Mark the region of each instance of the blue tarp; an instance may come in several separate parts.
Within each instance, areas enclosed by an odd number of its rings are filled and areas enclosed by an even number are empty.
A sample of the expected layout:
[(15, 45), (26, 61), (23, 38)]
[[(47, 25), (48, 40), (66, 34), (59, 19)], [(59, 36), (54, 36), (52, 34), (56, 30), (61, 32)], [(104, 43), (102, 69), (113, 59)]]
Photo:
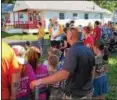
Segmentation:
[(2, 13), (8, 13), (13, 11), (13, 9), (14, 5), (12, 4), (8, 4), (2, 3), (1, 5), (2, 11), (1, 9)]

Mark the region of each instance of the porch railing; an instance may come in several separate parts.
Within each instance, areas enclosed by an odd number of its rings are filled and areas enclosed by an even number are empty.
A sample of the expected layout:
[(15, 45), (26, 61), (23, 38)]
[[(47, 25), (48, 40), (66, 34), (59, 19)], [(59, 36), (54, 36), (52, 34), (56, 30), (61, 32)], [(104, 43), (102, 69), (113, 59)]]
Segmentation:
[[(36, 21), (31, 22), (25, 21), (10, 21), (10, 23), (5, 23), (5, 27), (6, 26), (10, 27), (11, 26), (15, 28), (19, 28), (28, 29), (37, 29), (38, 27), (38, 23), (40, 22)], [(44, 23), (45, 26), (45, 22), (41, 22)]]
[(28, 23), (28, 21), (15, 21), (14, 23), (14, 27), (17, 28), (29, 29), (32, 28), (30, 29), (34, 29), (38, 28), (37, 24), (38, 26), (38, 22)]

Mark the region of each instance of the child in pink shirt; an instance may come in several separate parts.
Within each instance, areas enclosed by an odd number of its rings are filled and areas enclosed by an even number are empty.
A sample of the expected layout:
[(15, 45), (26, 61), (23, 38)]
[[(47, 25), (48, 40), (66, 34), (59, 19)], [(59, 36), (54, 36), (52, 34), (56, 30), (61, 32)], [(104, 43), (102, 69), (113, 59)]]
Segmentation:
[(30, 90), (29, 86), (31, 81), (35, 79), (36, 79), (34, 72), (31, 66), (32, 65), (27, 64), (25, 65), (21, 65), (21, 66), (26, 68), (21, 68), (25, 70), (21, 72), (20, 86), (17, 94), (17, 100), (29, 100), (29, 96), (31, 91)]
[[(41, 56), (41, 50), (34, 46), (32, 46), (27, 53), (28, 62), (31, 64), (34, 71), (37, 79), (40, 79), (45, 77), (49, 75), (48, 74), (47, 66), (46, 66), (42, 64), (41, 65), (39, 60)], [(39, 94), (39, 99), (43, 100), (47, 99), (47, 92), (45, 91), (46, 92), (42, 91), (47, 89), (47, 86), (45, 85), (41, 85), (39, 89), (40, 93)]]
[(25, 55), (25, 50), (22, 46), (18, 45), (16, 45), (12, 47), (17, 57), (17, 60), (19, 64), (21, 73), (20, 84), (17, 94), (17, 100), (29, 100), (30, 88), (29, 86), (31, 81), (36, 79), (36, 77), (32, 68), (31, 65), (26, 62), (23, 56), (24, 53)]

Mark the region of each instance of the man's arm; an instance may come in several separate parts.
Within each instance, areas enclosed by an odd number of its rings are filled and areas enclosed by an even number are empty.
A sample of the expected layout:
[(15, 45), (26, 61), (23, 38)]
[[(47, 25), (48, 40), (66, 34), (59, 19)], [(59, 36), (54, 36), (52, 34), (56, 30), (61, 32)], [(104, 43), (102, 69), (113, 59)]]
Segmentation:
[(65, 70), (60, 70), (62, 71), (59, 71), (53, 75), (46, 77), (45, 78), (36, 80), (31, 82), (30, 87), (31, 88), (33, 89), (35, 86), (38, 86), (42, 84), (50, 84), (54, 83), (59, 82), (68, 78), (69, 74), (69, 72)]
[(17, 93), (20, 81), (20, 67), (17, 61), (14, 51), (11, 49), (12, 54), (11, 61), (10, 71), (11, 79), (11, 100), (14, 99), (16, 99), (16, 93)]
[(63, 70), (59, 71), (53, 75), (51, 76), (49, 76), (45, 78), (33, 81), (34, 82), (31, 82), (30, 86), (32, 89), (36, 86), (40, 85), (41, 84), (50, 84), (58, 82), (68, 78), (69, 75), (74, 72), (77, 62), (76, 55), (74, 51), (73, 50), (69, 50), (66, 55), (66, 57), (65, 62), (63, 66)]
[(12, 77), (11, 82), (11, 98), (9, 99), (13, 100), (11, 99), (16, 99), (17, 92), (19, 87), (20, 81), (19, 82), (20, 78), (20, 72), (19, 72), (15, 74), (12, 74), (11, 79)]
[(49, 84), (54, 83), (67, 79), (69, 75), (69, 72), (65, 70), (62, 70), (53, 75), (51, 76), (47, 76), (49, 77), (44, 78), (41, 80), (41, 84)]

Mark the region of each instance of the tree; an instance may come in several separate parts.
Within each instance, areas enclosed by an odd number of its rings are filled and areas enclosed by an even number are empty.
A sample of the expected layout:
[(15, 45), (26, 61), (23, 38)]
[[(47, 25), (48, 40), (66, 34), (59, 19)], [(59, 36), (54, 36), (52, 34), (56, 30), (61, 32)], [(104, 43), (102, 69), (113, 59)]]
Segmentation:
[(1, 0), (2, 3), (15, 3), (16, 0)]
[[(111, 1), (113, 0), (93, 0), (97, 5), (98, 5), (103, 8), (105, 8), (111, 11), (112, 13), (117, 7), (117, 1), (115, 0)], [(92, 0), (88, 0), (88, 1), (92, 1)]]

